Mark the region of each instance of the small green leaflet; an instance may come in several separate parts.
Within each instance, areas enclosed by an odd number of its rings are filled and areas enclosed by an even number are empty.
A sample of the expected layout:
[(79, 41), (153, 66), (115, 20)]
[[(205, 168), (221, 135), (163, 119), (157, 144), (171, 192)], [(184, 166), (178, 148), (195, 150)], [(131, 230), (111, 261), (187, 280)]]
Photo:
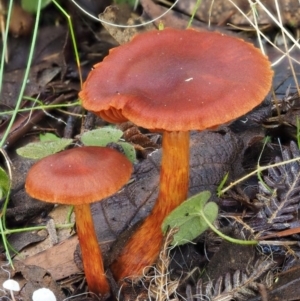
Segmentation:
[(5, 170), (0, 167), (0, 199), (5, 198), (10, 188), (10, 181), (9, 177), (6, 172)]
[[(37, 11), (38, 4), (38, 0), (21, 0), (21, 4), (22, 8), (30, 13), (36, 13)], [(50, 2), (51, 4), (51, 0), (41, 0), (41, 8), (42, 8), (46, 7)]]
[(46, 134), (41, 134), (40, 133), (39, 138), (41, 142), (48, 141), (57, 141), (62, 139), (58, 137), (55, 134), (51, 133), (44, 133)]
[(135, 162), (136, 158), (136, 155), (134, 147), (129, 143), (119, 141), (123, 134), (121, 130), (109, 127), (103, 127), (103, 128), (92, 130), (85, 133), (81, 136), (81, 140), (84, 145), (89, 146), (100, 146), (104, 147), (109, 143), (113, 142), (118, 144), (121, 145), (127, 158), (132, 162)]
[(134, 147), (130, 143), (124, 142), (118, 142), (119, 145), (121, 145), (127, 158), (133, 163), (135, 162), (136, 158), (136, 153)]
[(35, 159), (41, 159), (45, 157), (56, 153), (63, 150), (73, 142), (73, 140), (71, 139), (59, 138), (59, 140), (51, 141), (53, 140), (47, 141), (35, 142), (27, 144), (27, 145), (16, 150), (17, 154), (26, 158)]
[(108, 143), (113, 142), (117, 143), (121, 137), (122, 137), (123, 133), (122, 131), (117, 129), (106, 127), (89, 131), (85, 133), (81, 136), (81, 140), (84, 145), (89, 146), (100, 146), (105, 147)]
[(207, 223), (201, 217), (201, 213), (205, 215), (208, 220), (212, 223), (215, 221), (218, 215), (218, 207), (216, 203), (212, 202), (207, 203), (212, 194), (208, 191), (205, 191), (193, 196), (184, 202), (170, 213), (165, 219), (162, 225), (162, 230), (164, 234), (167, 231), (168, 227), (175, 228), (179, 228), (179, 230), (174, 236), (173, 240), (172, 245), (182, 245), (191, 241), (197, 237), (202, 233), (209, 227)]

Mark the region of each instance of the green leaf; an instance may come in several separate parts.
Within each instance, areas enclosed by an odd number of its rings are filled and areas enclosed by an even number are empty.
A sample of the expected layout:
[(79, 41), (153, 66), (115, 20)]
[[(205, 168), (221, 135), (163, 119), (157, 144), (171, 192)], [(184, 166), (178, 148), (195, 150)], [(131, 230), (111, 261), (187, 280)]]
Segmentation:
[(63, 150), (64, 149), (72, 143), (74, 141), (71, 139), (65, 139), (63, 138), (56, 141), (45, 141), (30, 143), (25, 146), (20, 148), (16, 150), (17, 154), (24, 157), (32, 159), (40, 159)]
[(134, 147), (130, 143), (124, 142), (117, 142), (117, 144), (121, 145), (123, 149), (126, 156), (132, 163), (135, 162), (136, 158), (136, 153)]
[(81, 140), (84, 145), (89, 146), (105, 146), (109, 143), (112, 142), (116, 142), (116, 144), (123, 134), (122, 130), (106, 127), (94, 130), (89, 131), (85, 133), (81, 136)]
[[(21, 0), (21, 5), (23, 9), (30, 13), (35, 13), (37, 12), (38, 0)], [(41, 0), (41, 8), (43, 8), (47, 6), (48, 4), (52, 2), (52, 0)]]
[(51, 133), (47, 133), (45, 134), (41, 134), (39, 135), (40, 141), (44, 142), (45, 141), (57, 141), (61, 139), (62, 138), (57, 137), (55, 134)]
[(212, 222), (217, 218), (218, 212), (218, 207), (215, 203), (211, 202), (207, 203), (212, 194), (208, 191), (204, 191), (194, 196), (193, 196), (184, 202), (170, 213), (165, 219), (162, 225), (162, 231), (165, 233), (169, 227), (174, 228), (179, 228), (179, 230), (174, 236), (173, 240), (172, 245), (181, 245), (191, 241), (197, 237), (202, 233), (208, 228), (208, 224), (200, 217), (200, 212), (203, 212), (209, 221)]
[(9, 192), (10, 186), (10, 180), (8, 175), (5, 170), (0, 167), (0, 199), (5, 198), (8, 192)]
[(109, 127), (106, 127), (102, 128), (86, 132), (81, 136), (81, 140), (84, 145), (91, 146), (100, 146), (104, 147), (109, 143), (113, 142), (118, 144), (121, 145), (124, 151), (127, 158), (133, 163), (136, 159), (136, 155), (134, 147), (129, 143), (119, 141), (123, 134), (121, 130)]

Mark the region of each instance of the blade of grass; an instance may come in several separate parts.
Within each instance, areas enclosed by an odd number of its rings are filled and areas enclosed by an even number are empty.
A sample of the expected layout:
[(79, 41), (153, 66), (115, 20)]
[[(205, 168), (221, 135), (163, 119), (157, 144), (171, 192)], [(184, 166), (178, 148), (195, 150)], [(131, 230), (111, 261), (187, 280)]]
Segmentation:
[[(79, 101), (78, 102), (67, 104), (46, 105), (45, 105), (41, 103), (41, 105), (35, 107), (20, 109), (19, 108), (18, 113), (25, 112), (33, 111), (38, 110), (42, 110), (57, 109), (69, 107), (81, 105)], [(0, 112), (0, 116), (3, 115), (11, 115), (16, 110), (12, 110), (10, 111)], [(25, 96), (24, 99), (26, 98)], [(38, 104), (38, 101), (37, 102)]]
[(187, 28), (190, 28), (191, 26), (196, 13), (199, 8), (201, 4), (202, 0), (197, 0), (196, 4), (195, 4), (193, 9), (192, 14), (188, 23)]
[[(254, 3), (251, 3), (250, 6), (251, 8), (254, 21), (255, 27), (257, 29), (259, 28), (258, 23), (257, 17), (258, 19), (258, 13), (256, 9), (256, 5), (258, 4)], [(257, 30), (257, 36), (260, 47), (261, 52), (264, 54), (266, 54), (264, 48), (262, 41), (261, 35), (261, 31), (259, 30)]]
[(81, 67), (80, 62), (77, 46), (75, 35), (71, 18), (69, 14), (62, 8), (56, 0), (52, 0), (52, 1), (55, 5), (67, 19), (70, 31), (71, 37), (72, 42), (74, 50), (76, 62), (78, 70), (80, 82), (80, 86), (82, 87), (83, 80), (82, 79)]
[(299, 96), (300, 94), (300, 90), (297, 77), (295, 71), (294, 66), (293, 66), (291, 58), (289, 54), (289, 50), (287, 44), (286, 36), (284, 31), (282, 29), (283, 25), (281, 15), (280, 9), (277, 0), (275, 0), (275, 4), (277, 12), (278, 18), (278, 20), (281, 25), (282, 37), (283, 37), (284, 45), (287, 55), (287, 56), (291, 70), (293, 76), (294, 82), (295, 80), (296, 87), (298, 94)]
[[(25, 71), (23, 80), (19, 94), (14, 111), (11, 118), (6, 131), (0, 142), (0, 148), (2, 148), (6, 140), (10, 130), (14, 122), (21, 104), (26, 86), (27, 81), (29, 74), (34, 52), (37, 35), (40, 16), (41, 0), (37, 0), (37, 10), (32, 39), (32, 40), (29, 52), (27, 64)], [(10, 0), (11, 3), (14, 0)]]
[[(4, 38), (2, 42), (3, 43), (0, 68), (0, 95), (1, 95), (3, 79), (4, 68), (5, 64), (6, 49), (5, 45), (7, 45), (8, 37), (8, 27), (7, 25), (5, 30), (4, 37)], [(9, 3), (7, 14), (6, 24), (9, 24), (11, 16), (12, 10), (13, 0), (10, 0)]]
[(256, 1), (260, 6), (272, 20), (289, 38), (296, 46), (299, 50), (300, 49), (300, 45), (299, 44), (288, 30), (283, 26), (280, 23), (266, 7), (260, 0), (256, 0)]
[[(37, 6), (35, 23), (33, 31), (32, 39), (27, 62), (27, 66), (25, 70), (23, 80), (17, 101), (14, 110), (9, 112), (4, 112), (4, 114), (11, 114), (12, 116), (5, 132), (0, 142), (0, 150), (5, 158), (5, 153), (4, 146), (11, 128), (13, 125), (18, 113), (22, 111), (31, 111), (34, 109), (40, 109), (44, 110), (48, 108), (58, 107), (56, 108), (78, 105), (79, 102), (67, 105), (52, 105), (46, 106), (41, 103), (37, 108), (20, 109), (21, 103), (24, 98), (24, 92), (29, 74), (36, 42), (41, 8), (41, 0), (37, 0)], [(6, 228), (6, 212), (9, 200), (9, 191), (6, 197), (0, 216), (0, 231), (8, 262), (13, 267), (12, 259), (9, 252), (10, 246), (7, 240), (6, 236), (13, 233), (17, 233), (37, 230), (46, 229), (46, 226), (30, 227), (10, 230)], [(62, 13), (67, 17), (71, 34), (75, 55), (80, 77), (80, 82), (82, 85), (82, 78), (81, 74), (79, 57), (73, 28), (71, 20), (69, 16), (58, 4), (55, 0), (52, 0)], [(1, 58), (0, 75), (0, 92), (2, 87), (5, 59), (5, 52), (3, 49)], [(10, 0), (9, 5), (7, 21), (9, 25), (9, 20), (11, 15), (13, 0)], [(5, 32), (5, 36), (3, 40), (3, 45), (7, 44), (8, 38), (8, 26)], [(69, 223), (64, 225), (56, 225), (57, 228), (73, 227), (73, 223)], [(10, 170), (9, 160), (6, 160), (9, 172)]]
[[(32, 40), (29, 52), (27, 64), (25, 71), (23, 80), (19, 94), (16, 104), (16, 106), (9, 123), (7, 129), (2, 138), (0, 142), (0, 148), (2, 148), (6, 140), (11, 128), (12, 127), (16, 117), (22, 101), (24, 92), (26, 87), (27, 80), (29, 75), (31, 64), (33, 57), (37, 35), (38, 28), (40, 16), (41, 0), (38, 0), (37, 5), (37, 10), (34, 28), (32, 38)], [(6, 255), (9, 262), (13, 268), (11, 257), (9, 253), (8, 248), (5, 230), (6, 225), (5, 220), (5, 215), (8, 204), (9, 198), (9, 192), (3, 206), (1, 214), (0, 223), (0, 229), (3, 243), (6, 251)], [(4, 55), (2, 55), (3, 61), (1, 58), (1, 68), (3, 68), (2, 73), (4, 69)], [(6, 38), (5, 42), (7, 43), (7, 34), (8, 28), (6, 28), (6, 35), (5, 33)], [(10, 0), (9, 8), (11, 8), (13, 0)], [(2, 83), (3, 77), (1, 75), (0, 82)], [(9, 14), (8, 21), (10, 17)]]
[(270, 168), (281, 166), (287, 164), (298, 161), (300, 161), (300, 157), (298, 157), (285, 161), (276, 163), (265, 166), (259, 166), (253, 171), (235, 181), (230, 183), (229, 185), (220, 191), (220, 195), (224, 194), (227, 191), (239, 183), (240, 183), (244, 181), (252, 176), (256, 175), (261, 172)]
[[(255, 30), (271, 45), (282, 54), (284, 58), (287, 54), (273, 43), (268, 37), (268, 36), (263, 33), (249, 18), (236, 4), (236, 3), (231, 0), (228, 0), (244, 17)], [(282, 29), (286, 34), (291, 39), (294, 44), (294, 46), (300, 48), (298, 41), (297, 41), (292, 37), (290, 33), (288, 33), (286, 29), (283, 26)], [(273, 17), (271, 18), (275, 23), (275, 19), (279, 27), (280, 25), (274, 16), (263, 6), (262, 6), (264, 10), (267, 10), (268, 12), (268, 16), (269, 14)], [(283, 58), (279, 58), (275, 63), (272, 63), (272, 66), (276, 65), (276, 63), (280, 61)], [(294, 62), (299, 63), (295, 58), (291, 57), (291, 58)], [(259, 2), (260, 4), (260, 1), (256, 1)]]

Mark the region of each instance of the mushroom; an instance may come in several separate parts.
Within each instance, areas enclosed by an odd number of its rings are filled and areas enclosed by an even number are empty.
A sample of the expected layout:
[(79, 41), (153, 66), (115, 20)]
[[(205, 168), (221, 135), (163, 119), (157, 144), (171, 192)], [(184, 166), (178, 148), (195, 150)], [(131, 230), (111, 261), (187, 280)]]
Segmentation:
[(112, 263), (111, 269), (117, 280), (127, 277), (141, 275), (144, 268), (153, 264), (158, 255), (163, 237), (160, 227), (163, 220), (171, 211), (187, 198), (189, 179), (189, 130), (203, 130), (216, 127), (239, 117), (260, 104), (270, 89), (273, 75), (268, 58), (252, 45), (240, 39), (213, 32), (200, 32), (191, 29), (181, 30), (168, 28), (161, 31), (154, 30), (136, 36), (128, 43), (111, 50), (108, 56), (91, 71), (79, 95), (84, 108), (93, 112), (108, 122), (117, 123), (129, 120), (138, 125), (151, 130), (163, 132), (162, 154), (159, 195), (152, 211), (137, 231), (129, 240), (118, 259)]
[(101, 252), (97, 239), (93, 223), (90, 207), (90, 203), (100, 200), (113, 194), (119, 190), (129, 179), (132, 172), (132, 166), (129, 160), (123, 155), (117, 151), (109, 148), (86, 146), (67, 150), (44, 158), (32, 166), (27, 175), (25, 186), (27, 193), (34, 198), (47, 202), (74, 205), (77, 232), (82, 255), (84, 270), (89, 290), (97, 294), (103, 295), (109, 293), (110, 288), (107, 280), (105, 274)]
[(4, 281), (2, 285), (4, 289), (6, 289), (10, 291), (10, 294), (13, 301), (15, 301), (14, 293), (12, 292), (19, 292), (20, 290), (20, 286), (18, 282), (12, 279), (7, 279), (9, 280)]
[(54, 294), (50, 289), (46, 288), (41, 288), (34, 291), (32, 297), (32, 301), (55, 301), (57, 300)]

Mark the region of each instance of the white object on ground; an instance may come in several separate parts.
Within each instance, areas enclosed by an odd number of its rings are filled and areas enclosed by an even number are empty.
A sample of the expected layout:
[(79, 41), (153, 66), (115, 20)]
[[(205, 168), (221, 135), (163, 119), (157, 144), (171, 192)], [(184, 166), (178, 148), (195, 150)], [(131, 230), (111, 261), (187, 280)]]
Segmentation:
[(18, 282), (12, 279), (7, 279), (9, 280), (4, 281), (2, 285), (4, 289), (9, 290), (11, 295), (12, 300), (15, 301), (15, 300), (14, 296), (13, 291), (17, 291), (16, 292), (20, 291), (20, 286)]
[(46, 288), (41, 288), (35, 291), (34, 292), (32, 296), (32, 300), (35, 301), (56, 301), (56, 298), (54, 294), (50, 289)]

